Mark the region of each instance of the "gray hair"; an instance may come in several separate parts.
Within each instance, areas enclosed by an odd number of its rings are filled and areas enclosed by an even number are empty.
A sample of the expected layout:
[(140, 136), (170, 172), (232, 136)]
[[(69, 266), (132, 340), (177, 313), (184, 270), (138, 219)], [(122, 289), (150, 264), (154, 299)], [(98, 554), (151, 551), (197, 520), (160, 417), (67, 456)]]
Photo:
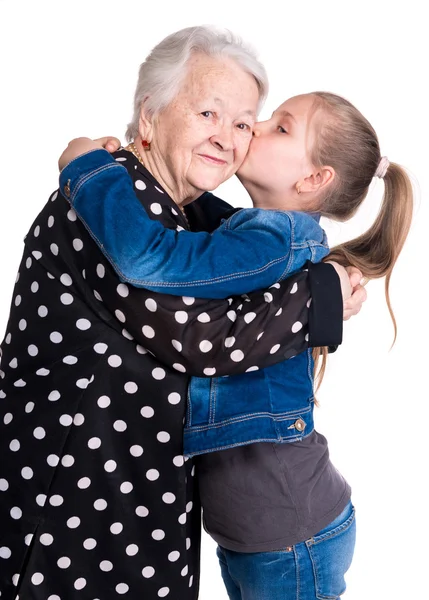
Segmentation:
[(146, 101), (147, 115), (156, 115), (170, 104), (179, 91), (181, 83), (186, 74), (186, 66), (192, 54), (201, 53), (216, 58), (226, 57), (233, 60), (246, 72), (253, 76), (259, 91), (259, 111), (262, 107), (268, 92), (268, 78), (264, 67), (259, 61), (255, 52), (252, 48), (244, 44), (241, 39), (227, 30), (219, 30), (211, 26), (198, 26), (183, 29), (168, 36), (155, 46), (140, 67), (138, 81), (134, 99), (134, 112), (132, 120), (129, 124), (126, 133), (126, 138), (129, 142), (138, 135), (139, 131), (138, 127), (142, 103)]

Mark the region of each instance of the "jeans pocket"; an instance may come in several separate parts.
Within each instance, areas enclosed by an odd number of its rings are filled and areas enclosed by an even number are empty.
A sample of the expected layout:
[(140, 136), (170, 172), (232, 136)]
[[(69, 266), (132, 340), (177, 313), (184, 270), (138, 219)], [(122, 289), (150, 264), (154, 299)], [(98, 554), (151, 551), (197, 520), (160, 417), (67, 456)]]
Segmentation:
[(320, 533), (306, 542), (312, 563), (315, 582), (316, 597), (321, 600), (336, 600), (345, 592), (346, 586), (344, 576), (351, 564), (355, 547), (356, 531), (355, 510), (350, 502), (341, 515), (344, 515), (340, 522), (338, 518)]

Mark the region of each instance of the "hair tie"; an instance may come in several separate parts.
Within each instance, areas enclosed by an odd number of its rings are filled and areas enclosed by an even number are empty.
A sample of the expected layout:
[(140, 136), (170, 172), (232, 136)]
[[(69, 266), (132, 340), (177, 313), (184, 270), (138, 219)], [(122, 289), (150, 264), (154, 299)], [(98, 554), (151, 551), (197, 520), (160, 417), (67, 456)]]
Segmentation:
[(381, 158), (374, 176), (383, 179), (385, 176), (390, 163), (387, 157), (385, 156)]

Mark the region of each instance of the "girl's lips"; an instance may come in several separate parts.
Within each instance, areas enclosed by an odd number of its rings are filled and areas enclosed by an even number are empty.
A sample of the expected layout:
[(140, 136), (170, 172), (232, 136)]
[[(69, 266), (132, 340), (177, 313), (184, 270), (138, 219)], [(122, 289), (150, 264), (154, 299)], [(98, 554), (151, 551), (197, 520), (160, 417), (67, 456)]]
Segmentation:
[(226, 165), (227, 163), (226, 161), (212, 156), (203, 154), (199, 154), (199, 156), (206, 160), (208, 162), (212, 164), (221, 165)]

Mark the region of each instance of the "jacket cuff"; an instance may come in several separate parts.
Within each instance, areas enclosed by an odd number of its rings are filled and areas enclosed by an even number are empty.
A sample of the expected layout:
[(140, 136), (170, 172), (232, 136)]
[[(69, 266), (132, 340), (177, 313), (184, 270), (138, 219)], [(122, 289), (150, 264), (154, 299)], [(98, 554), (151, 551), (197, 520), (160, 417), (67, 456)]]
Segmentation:
[(61, 194), (72, 204), (75, 196), (80, 187), (87, 181), (100, 172), (113, 167), (123, 168), (112, 156), (109, 152), (103, 149), (96, 149), (81, 155), (73, 160), (61, 171), (59, 179), (59, 189)]
[[(340, 280), (333, 266), (326, 263), (308, 263), (310, 293), (312, 300), (309, 312), (309, 347), (320, 347), (324, 346), (335, 347), (342, 343), (343, 325), (343, 303)], [(331, 351), (335, 351), (333, 347)]]

